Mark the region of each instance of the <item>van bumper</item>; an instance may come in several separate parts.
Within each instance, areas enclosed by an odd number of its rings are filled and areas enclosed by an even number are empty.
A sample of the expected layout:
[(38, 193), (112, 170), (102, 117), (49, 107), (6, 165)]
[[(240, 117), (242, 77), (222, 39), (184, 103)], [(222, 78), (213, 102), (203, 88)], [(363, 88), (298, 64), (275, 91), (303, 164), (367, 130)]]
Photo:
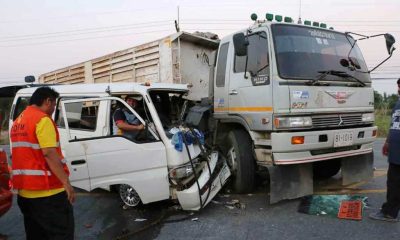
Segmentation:
[[(180, 204), (183, 210), (199, 210), (207, 205), (215, 196), (221, 189), (231, 174), (228, 166), (225, 161), (219, 156), (218, 152), (212, 152), (209, 158), (210, 171), (208, 167), (206, 163), (198, 179), (199, 185), (195, 182), (191, 187), (182, 191), (177, 191), (177, 197)], [(211, 175), (209, 174), (211, 169)]]

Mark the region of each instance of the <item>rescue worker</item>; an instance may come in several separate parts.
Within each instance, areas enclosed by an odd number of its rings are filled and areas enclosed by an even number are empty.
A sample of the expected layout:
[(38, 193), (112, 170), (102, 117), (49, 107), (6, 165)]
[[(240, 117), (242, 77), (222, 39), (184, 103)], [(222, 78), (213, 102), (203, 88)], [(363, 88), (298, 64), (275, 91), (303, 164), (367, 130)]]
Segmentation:
[(26, 239), (30, 240), (47, 239), (74, 239), (74, 220), (72, 204), (75, 199), (75, 195), (74, 190), (69, 181), (69, 171), (61, 151), (59, 140), (59, 134), (56, 126), (51, 117), (55, 109), (57, 99), (59, 95), (56, 91), (48, 87), (40, 87), (33, 94), (30, 100), (29, 106), (22, 112), (14, 122), (10, 133), (12, 148), (12, 178), (14, 189), (18, 189), (18, 205), (24, 217), (24, 223), (26, 235)]
[[(113, 116), (114, 126), (114, 133), (125, 136), (133, 140), (137, 135), (139, 131), (144, 129), (144, 126), (140, 121), (129, 109), (124, 106), (120, 106), (120, 107), (116, 109)], [(128, 105), (134, 109), (136, 108), (137, 104), (137, 100), (130, 96), (126, 96), (125, 100)]]
[[(389, 165), (387, 175), (387, 189), (386, 202), (382, 206), (380, 211), (373, 213), (369, 216), (371, 219), (392, 222), (399, 222), (398, 213), (400, 209), (400, 147), (400, 100), (399, 98), (392, 112), (392, 117), (391, 124), (387, 138), (382, 149), (382, 154), (388, 157)], [(398, 93), (400, 96), (400, 78), (397, 82), (398, 88)]]

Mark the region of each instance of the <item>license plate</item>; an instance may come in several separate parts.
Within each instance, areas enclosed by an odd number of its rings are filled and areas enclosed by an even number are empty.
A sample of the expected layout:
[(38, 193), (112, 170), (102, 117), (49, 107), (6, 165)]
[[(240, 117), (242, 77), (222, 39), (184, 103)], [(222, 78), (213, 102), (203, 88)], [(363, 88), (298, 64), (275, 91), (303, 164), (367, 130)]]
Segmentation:
[(351, 132), (341, 132), (339, 133), (335, 133), (334, 138), (334, 147), (338, 147), (349, 146), (353, 144), (353, 133)]

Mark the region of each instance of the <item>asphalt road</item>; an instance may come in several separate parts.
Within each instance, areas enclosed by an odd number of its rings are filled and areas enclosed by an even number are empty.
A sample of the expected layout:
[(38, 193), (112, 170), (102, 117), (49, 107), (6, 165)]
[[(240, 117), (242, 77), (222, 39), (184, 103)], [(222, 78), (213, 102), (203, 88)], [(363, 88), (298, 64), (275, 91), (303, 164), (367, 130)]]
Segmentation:
[[(378, 210), (385, 199), (385, 187), (387, 163), (380, 150), (384, 139), (378, 139), (374, 147), (374, 164), (376, 168), (374, 179), (367, 183), (361, 183), (343, 187), (338, 184), (338, 179), (334, 178), (314, 184), (315, 194), (348, 194), (368, 197), (368, 207), (364, 208), (362, 221), (345, 220), (325, 215), (309, 215), (297, 212), (300, 200), (285, 201), (271, 205), (267, 203), (268, 195), (265, 190), (266, 186), (261, 185), (254, 194), (244, 195), (239, 195), (227, 193), (221, 193), (202, 211), (194, 213), (176, 210), (172, 201), (166, 201), (131, 209), (124, 210), (116, 194), (98, 191), (92, 193), (78, 192), (78, 198), (74, 205), (76, 233), (76, 239), (199, 239), (308, 239), (353, 239), (400, 239), (400, 223), (390, 223), (374, 221), (368, 218), (369, 213)], [(24, 239), (23, 220), (15, 201), (13, 207), (7, 214), (0, 218), (0, 233), (8, 235), (9, 239)], [(231, 204), (237, 201), (241, 204)]]

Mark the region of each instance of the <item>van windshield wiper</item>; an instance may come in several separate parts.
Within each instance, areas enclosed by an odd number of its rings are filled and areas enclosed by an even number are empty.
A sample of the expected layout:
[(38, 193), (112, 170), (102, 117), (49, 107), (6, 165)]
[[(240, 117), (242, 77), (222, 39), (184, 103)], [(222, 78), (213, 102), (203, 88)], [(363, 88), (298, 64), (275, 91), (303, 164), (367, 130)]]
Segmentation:
[(321, 74), (317, 76), (316, 79), (312, 80), (311, 80), (310, 84), (313, 85), (317, 84), (319, 81), (325, 79), (326, 76), (330, 75), (342, 77), (346, 79), (350, 79), (359, 83), (363, 86), (367, 86), (366, 85), (364, 82), (357, 78), (343, 71), (329, 70), (325, 71), (319, 71), (317, 72)]

